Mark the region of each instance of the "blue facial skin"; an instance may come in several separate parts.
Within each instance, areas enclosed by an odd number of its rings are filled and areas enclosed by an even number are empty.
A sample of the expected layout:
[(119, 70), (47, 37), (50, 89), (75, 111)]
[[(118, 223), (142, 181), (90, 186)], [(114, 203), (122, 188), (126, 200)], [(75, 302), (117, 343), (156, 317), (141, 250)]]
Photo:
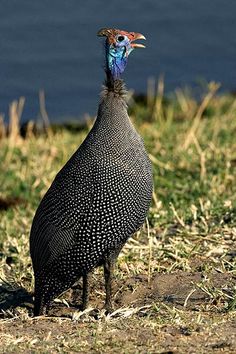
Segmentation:
[(124, 36), (117, 36), (116, 43), (111, 45), (107, 42), (106, 43), (106, 51), (107, 63), (107, 67), (112, 76), (114, 80), (119, 79), (124, 71), (128, 61), (128, 56), (131, 52), (133, 49), (128, 38)]

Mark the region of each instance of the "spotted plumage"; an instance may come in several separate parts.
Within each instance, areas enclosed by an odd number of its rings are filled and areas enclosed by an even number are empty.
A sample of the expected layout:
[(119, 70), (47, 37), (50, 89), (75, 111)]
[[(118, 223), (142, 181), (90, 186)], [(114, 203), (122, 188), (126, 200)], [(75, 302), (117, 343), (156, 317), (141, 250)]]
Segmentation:
[[(106, 291), (106, 308), (111, 310), (111, 279), (113, 266), (120, 251), (127, 240), (144, 222), (150, 203), (152, 192), (152, 169), (142, 139), (136, 131), (128, 116), (125, 98), (125, 87), (118, 70), (113, 71), (107, 57), (106, 68), (107, 79), (102, 93), (95, 124), (82, 144), (57, 175), (51, 186), (42, 200), (36, 212), (31, 229), (30, 242), (30, 249), (35, 277), (35, 315), (46, 313), (52, 300), (70, 287), (82, 276), (83, 280), (83, 291), (82, 308), (86, 307), (88, 295), (88, 284), (87, 277), (88, 273), (98, 266), (103, 265)], [(109, 56), (109, 46), (112, 46), (112, 56), (116, 48), (114, 41), (109, 41), (108, 33), (102, 34), (100, 30), (99, 35), (107, 35), (106, 51)], [(130, 45), (129, 32), (121, 31)], [(144, 38), (138, 33), (135, 39)], [(115, 38), (119, 35), (119, 30), (111, 30), (116, 31)], [(119, 53), (118, 60), (122, 60)]]

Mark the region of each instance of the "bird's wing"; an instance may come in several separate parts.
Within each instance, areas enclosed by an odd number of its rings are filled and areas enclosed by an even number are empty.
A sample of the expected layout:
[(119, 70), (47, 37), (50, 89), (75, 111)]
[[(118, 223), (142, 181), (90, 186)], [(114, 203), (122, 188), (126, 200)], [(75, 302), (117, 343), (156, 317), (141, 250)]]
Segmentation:
[(67, 164), (67, 168), (64, 167), (58, 174), (54, 181), (42, 200), (36, 212), (32, 225), (30, 239), (30, 251), (35, 271), (39, 271), (44, 267), (49, 265), (63, 253), (70, 248), (76, 243), (81, 242), (78, 238), (79, 232), (78, 227), (85, 224), (93, 201), (94, 189), (96, 189), (96, 170), (93, 165), (93, 172), (88, 169), (86, 172), (80, 173), (80, 170), (69, 169), (74, 164)]

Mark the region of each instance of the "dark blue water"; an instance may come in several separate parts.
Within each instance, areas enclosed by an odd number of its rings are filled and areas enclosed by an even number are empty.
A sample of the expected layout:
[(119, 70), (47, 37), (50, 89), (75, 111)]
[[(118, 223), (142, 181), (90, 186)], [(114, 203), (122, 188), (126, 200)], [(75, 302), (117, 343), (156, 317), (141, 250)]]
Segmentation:
[(223, 90), (236, 90), (236, 0), (179, 0), (101, 1), (89, 0), (85, 1), (73, 0), (0, 0), (0, 112), (7, 113), (9, 103), (20, 96), (26, 97), (23, 121), (38, 116), (38, 90), (45, 89), (47, 109), (51, 119), (63, 119), (70, 116), (80, 117), (85, 113), (95, 114), (103, 75), (102, 67), (103, 61), (101, 39), (96, 37), (96, 31), (102, 27), (114, 27), (143, 33), (147, 39), (145, 50), (140, 49), (131, 54), (125, 76), (128, 87), (140, 92), (146, 92), (147, 77), (157, 77), (163, 72), (165, 76), (166, 91), (170, 91), (179, 86), (193, 85), (199, 77), (222, 82)]

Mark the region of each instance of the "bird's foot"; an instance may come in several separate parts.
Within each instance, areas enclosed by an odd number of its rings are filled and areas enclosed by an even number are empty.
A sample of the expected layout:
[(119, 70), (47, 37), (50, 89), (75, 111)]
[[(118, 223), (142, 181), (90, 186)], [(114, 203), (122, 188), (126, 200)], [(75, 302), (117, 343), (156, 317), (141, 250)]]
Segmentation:
[(106, 302), (104, 306), (105, 312), (107, 314), (109, 314), (113, 312), (114, 310), (112, 303), (109, 301), (110, 302)]

